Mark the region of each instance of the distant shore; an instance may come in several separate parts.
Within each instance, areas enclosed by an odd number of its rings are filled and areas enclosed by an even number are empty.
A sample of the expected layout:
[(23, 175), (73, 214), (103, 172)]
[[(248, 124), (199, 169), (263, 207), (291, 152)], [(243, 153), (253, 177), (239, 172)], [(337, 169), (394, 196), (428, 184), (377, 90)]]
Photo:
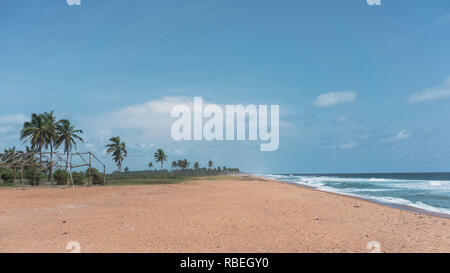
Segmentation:
[(389, 207), (360, 199), (297, 186), (282, 182), (250, 176), (220, 176), (188, 180), (179, 184), (133, 186), (58, 188), (29, 188), (25, 190), (0, 189), (0, 252), (68, 252), (67, 244), (74, 241), (79, 242), (82, 252), (372, 252), (450, 252), (450, 219)]

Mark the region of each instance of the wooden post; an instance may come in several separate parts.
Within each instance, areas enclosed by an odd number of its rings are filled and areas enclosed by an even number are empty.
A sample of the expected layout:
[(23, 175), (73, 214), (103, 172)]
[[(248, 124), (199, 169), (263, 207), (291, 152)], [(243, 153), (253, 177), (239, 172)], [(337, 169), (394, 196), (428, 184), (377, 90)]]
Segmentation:
[(72, 184), (72, 188), (75, 188), (72, 174), (72, 155), (70, 155), (69, 169), (70, 179)]
[(34, 171), (33, 180), (33, 184), (37, 183), (36, 182), (36, 178), (37, 172), (38, 169), (37, 166), (35, 166)]
[[(104, 185), (106, 185), (106, 169), (105, 165), (103, 165), (104, 173)], [(1, 175), (0, 177), (1, 179)]]
[(16, 169), (17, 168), (13, 167), (14, 174), (13, 179), (13, 188), (15, 186), (16, 180)]
[[(54, 179), (53, 172), (54, 174), (53, 167), (53, 159), (51, 162), (52, 165), (51, 170), (52, 168), (51, 175), (51, 184), (54, 185)], [(53, 156), (53, 154), (50, 155)], [(56, 160), (58, 160), (57, 158)]]
[(91, 161), (92, 161), (91, 157), (91, 153), (89, 151), (89, 162), (88, 177), (88, 186), (92, 185), (91, 184), (91, 168), (92, 166)]
[(24, 174), (23, 165), (21, 165), (21, 179), (22, 189), (24, 189)]

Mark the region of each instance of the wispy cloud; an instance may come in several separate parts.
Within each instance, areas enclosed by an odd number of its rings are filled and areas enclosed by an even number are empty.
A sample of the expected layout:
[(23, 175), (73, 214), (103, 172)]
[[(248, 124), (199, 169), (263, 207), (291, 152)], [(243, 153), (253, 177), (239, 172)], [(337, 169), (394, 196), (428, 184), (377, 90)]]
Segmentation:
[(0, 119), (0, 125), (20, 125), (24, 123), (27, 119), (26, 119), (25, 115), (21, 114), (12, 114), (14, 115), (1, 116)]
[(341, 124), (346, 123), (348, 120), (348, 116), (346, 115), (342, 115), (340, 116), (336, 119), (336, 123)]
[(149, 101), (145, 103), (127, 106), (110, 113), (104, 114), (98, 117), (92, 118), (90, 116), (85, 125), (88, 126), (94, 125), (95, 129), (95, 135), (98, 140), (104, 141), (119, 131), (126, 131), (127, 134), (131, 134), (140, 136), (136, 143), (147, 143), (143, 140), (148, 140), (149, 137), (154, 138), (166, 138), (170, 136), (170, 126), (173, 121), (170, 115), (171, 110), (175, 105), (182, 104), (191, 106), (193, 102), (192, 98), (180, 97), (164, 97), (160, 99)]
[(0, 148), (6, 148), (6, 147), (18, 145), (19, 133), (23, 124), (27, 120), (24, 114), (13, 114), (12, 115), (0, 116)]
[(351, 143), (347, 143), (339, 145), (339, 149), (344, 150), (354, 149), (359, 147), (358, 143), (354, 142), (349, 142)]
[(405, 130), (400, 131), (400, 132), (393, 136), (387, 137), (382, 139), (382, 142), (387, 143), (393, 143), (401, 141), (408, 139), (412, 137), (412, 134)]
[(323, 94), (317, 97), (313, 104), (318, 107), (327, 107), (334, 106), (340, 104), (349, 103), (355, 101), (357, 95), (356, 92), (350, 91), (346, 91), (342, 92), (332, 92)]
[(437, 19), (438, 22), (443, 23), (450, 22), (450, 13), (446, 13), (448, 14), (445, 14), (441, 16)]
[(450, 76), (446, 78), (446, 79), (442, 85), (428, 88), (418, 93), (412, 94), (409, 98), (409, 102), (412, 103), (417, 103), (434, 100), (446, 99), (450, 98)]

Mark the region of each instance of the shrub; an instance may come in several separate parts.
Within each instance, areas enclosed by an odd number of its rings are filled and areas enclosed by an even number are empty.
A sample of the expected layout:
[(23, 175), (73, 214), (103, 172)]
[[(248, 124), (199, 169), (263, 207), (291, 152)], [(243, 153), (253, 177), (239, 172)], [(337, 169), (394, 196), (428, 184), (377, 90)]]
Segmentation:
[(14, 177), (14, 170), (9, 168), (5, 168), (5, 169), (0, 170), (2, 175), (2, 179), (4, 183), (9, 183), (9, 184), (13, 183)]
[(56, 181), (57, 185), (63, 185), (67, 184), (68, 177), (69, 177), (67, 172), (65, 170), (57, 169), (53, 174), (54, 180)]
[(84, 180), (85, 176), (82, 173), (78, 172), (73, 172), (72, 174), (72, 178), (75, 185), (82, 185), (84, 184)]
[(86, 170), (86, 175), (89, 175), (89, 169), (90, 171), (91, 178), (92, 180), (92, 184), (103, 184), (104, 182), (104, 175), (101, 173), (95, 168), (91, 168)]
[(41, 170), (40, 170), (35, 167), (27, 167), (24, 172), (24, 176), (28, 181), (30, 185), (39, 185), (40, 180), (41, 176)]

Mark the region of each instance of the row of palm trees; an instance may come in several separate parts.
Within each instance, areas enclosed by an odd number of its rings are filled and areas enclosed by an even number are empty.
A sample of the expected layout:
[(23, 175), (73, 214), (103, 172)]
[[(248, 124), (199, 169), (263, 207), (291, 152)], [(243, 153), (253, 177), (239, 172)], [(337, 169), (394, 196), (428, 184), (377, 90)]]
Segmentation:
[[(106, 145), (107, 151), (106, 149), (107, 154), (111, 154), (118, 168), (118, 172), (121, 172), (122, 165), (124, 160), (128, 153), (127, 151), (125, 142), (121, 141), (120, 135), (116, 137), (109, 138), (110, 143)], [(154, 154), (155, 163), (159, 163), (162, 171), (165, 162), (167, 162), (167, 156), (164, 150), (159, 148)], [(176, 168), (187, 169), (191, 163), (186, 159), (183, 160), (173, 161), (172, 164), (172, 168)], [(199, 162), (194, 162), (194, 168), (197, 169), (199, 168)], [(153, 167), (153, 162), (149, 162), (148, 166), (151, 170)], [(210, 169), (213, 165), (212, 161), (209, 161), (208, 165)], [(128, 171), (128, 168), (125, 169)]]
[[(66, 158), (66, 172), (68, 167), (70, 153), (77, 146), (77, 142), (83, 142), (81, 135), (83, 131), (77, 128), (67, 119), (63, 119), (57, 120), (53, 111), (38, 114), (34, 113), (31, 116), (31, 120), (24, 122), (23, 127), (20, 133), (20, 139), (31, 145), (27, 147), (27, 152), (39, 153), (39, 164), (42, 165), (44, 150), (50, 151), (50, 161), (53, 161), (53, 152), (62, 147)], [(109, 138), (110, 143), (106, 145), (106, 153), (113, 156), (111, 157), (116, 164), (120, 173), (121, 171), (123, 162), (128, 154), (125, 143), (119, 136)], [(155, 163), (160, 163), (161, 171), (168, 157), (163, 149), (158, 149), (154, 154)], [(172, 169), (178, 168), (182, 170), (188, 169), (191, 163), (187, 159), (172, 161)], [(200, 164), (196, 161), (193, 165), (195, 170), (200, 169)], [(213, 167), (213, 162), (209, 160), (208, 165), (209, 170)], [(49, 177), (52, 177), (53, 170), (50, 164), (49, 173)], [(11, 150), (5, 150), (5, 152), (15, 152), (15, 147)], [(149, 166), (150, 170), (154, 165), (150, 161)]]
[[(191, 163), (187, 159), (183, 159), (183, 160), (172, 161), (171, 165), (172, 169), (178, 169), (176, 168), (183, 170), (188, 169)], [(199, 162), (194, 162), (193, 167), (196, 171), (197, 170), (201, 167), (200, 166)], [(208, 167), (210, 170), (213, 166), (213, 163), (214, 162), (210, 161), (208, 163)]]

